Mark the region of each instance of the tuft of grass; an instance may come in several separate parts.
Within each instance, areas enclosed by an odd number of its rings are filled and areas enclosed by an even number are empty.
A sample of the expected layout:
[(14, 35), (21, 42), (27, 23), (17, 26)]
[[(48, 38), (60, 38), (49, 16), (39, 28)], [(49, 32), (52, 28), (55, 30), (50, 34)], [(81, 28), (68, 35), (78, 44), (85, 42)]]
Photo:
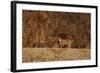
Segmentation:
[(85, 48), (81, 49), (73, 48), (75, 49), (67, 48), (23, 48), (23, 53), (22, 58), (23, 56), (22, 60), (23, 58), (23, 62), (27, 63), (28, 62), (39, 62), (54, 61), (64, 61), (67, 60), (65, 61), (70, 60), (84, 60), (92, 58), (91, 57), (91, 49)]

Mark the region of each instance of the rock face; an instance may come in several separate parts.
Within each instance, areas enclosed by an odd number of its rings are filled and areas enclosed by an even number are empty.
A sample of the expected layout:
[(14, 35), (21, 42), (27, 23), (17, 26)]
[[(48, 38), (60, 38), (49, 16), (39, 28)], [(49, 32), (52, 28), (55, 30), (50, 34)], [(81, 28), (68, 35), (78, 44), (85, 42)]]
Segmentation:
[[(56, 47), (61, 48), (62, 45), (60, 44), (59, 39), (60, 38), (64, 40), (70, 40), (70, 38), (73, 42), (69, 45), (72, 45), (68, 48), (86, 48), (88, 45), (88, 48), (90, 48), (91, 36), (91, 22), (90, 17), (91, 19), (91, 14), (87, 13), (79, 13), (63, 12), (58, 12), (42, 11), (35, 11), (27, 10), (23, 10), (22, 14), (23, 20), (22, 18), (23, 27), (22, 32), (23, 30), (22, 36), (23, 34), (23, 48), (31, 47), (32, 48), (36, 48), (34, 47), (40, 48), (38, 47), (47, 48), (45, 47), (51, 48)], [(69, 46), (63, 45), (63, 48), (65, 48)]]

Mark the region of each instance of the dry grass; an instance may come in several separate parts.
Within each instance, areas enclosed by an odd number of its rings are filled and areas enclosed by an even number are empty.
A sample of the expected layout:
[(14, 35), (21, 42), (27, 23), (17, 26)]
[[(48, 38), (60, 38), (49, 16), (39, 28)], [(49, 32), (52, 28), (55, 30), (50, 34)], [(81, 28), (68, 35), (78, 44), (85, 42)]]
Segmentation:
[(71, 60), (81, 60), (90, 59), (91, 55), (90, 49), (86, 48), (81, 49), (73, 48), (75, 49), (69, 48), (23, 48), (23, 62), (37, 62), (52, 61), (56, 61)]

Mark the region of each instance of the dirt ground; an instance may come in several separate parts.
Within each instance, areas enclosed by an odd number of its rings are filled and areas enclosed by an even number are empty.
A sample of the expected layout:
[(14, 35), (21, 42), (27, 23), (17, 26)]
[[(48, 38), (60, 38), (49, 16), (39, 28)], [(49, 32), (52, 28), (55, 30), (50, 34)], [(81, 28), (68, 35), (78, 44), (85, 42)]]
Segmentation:
[(54, 61), (62, 61), (67, 60), (65, 61), (70, 60), (84, 60), (92, 58), (91, 57), (91, 51), (90, 53), (91, 49), (85, 48), (78, 49), (76, 48), (23, 48), (23, 57), (22, 55), (23, 59), (22, 59), (24, 63), (33, 62), (39, 62)]

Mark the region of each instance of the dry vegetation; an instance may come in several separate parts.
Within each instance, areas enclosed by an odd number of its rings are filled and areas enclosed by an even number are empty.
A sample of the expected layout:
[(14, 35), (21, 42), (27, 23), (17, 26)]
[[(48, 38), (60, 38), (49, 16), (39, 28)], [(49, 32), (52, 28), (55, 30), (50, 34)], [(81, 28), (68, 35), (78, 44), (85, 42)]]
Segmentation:
[(90, 45), (91, 39), (91, 24), (90, 26), (91, 19), (90, 21), (91, 15), (88, 13), (80, 13), (62, 12), (57, 12), (43, 11), (39, 11), (23, 10), (23, 16), (22, 14), (23, 20), (23, 54), (23, 62), (28, 62), (47, 61), (70, 60), (79, 60), (90, 59), (90, 53), (91, 43)]
[(90, 52), (91, 54), (90, 49), (85, 49), (87, 48), (83, 49), (82, 48), (80, 49), (72, 49), (68, 48), (70, 49), (66, 48), (58, 48), (60, 49), (56, 48), (24, 48), (23, 51), (23, 62), (38, 62), (53, 61), (57, 61), (72, 60), (83, 60), (90, 59), (91, 55), (90, 56)]

